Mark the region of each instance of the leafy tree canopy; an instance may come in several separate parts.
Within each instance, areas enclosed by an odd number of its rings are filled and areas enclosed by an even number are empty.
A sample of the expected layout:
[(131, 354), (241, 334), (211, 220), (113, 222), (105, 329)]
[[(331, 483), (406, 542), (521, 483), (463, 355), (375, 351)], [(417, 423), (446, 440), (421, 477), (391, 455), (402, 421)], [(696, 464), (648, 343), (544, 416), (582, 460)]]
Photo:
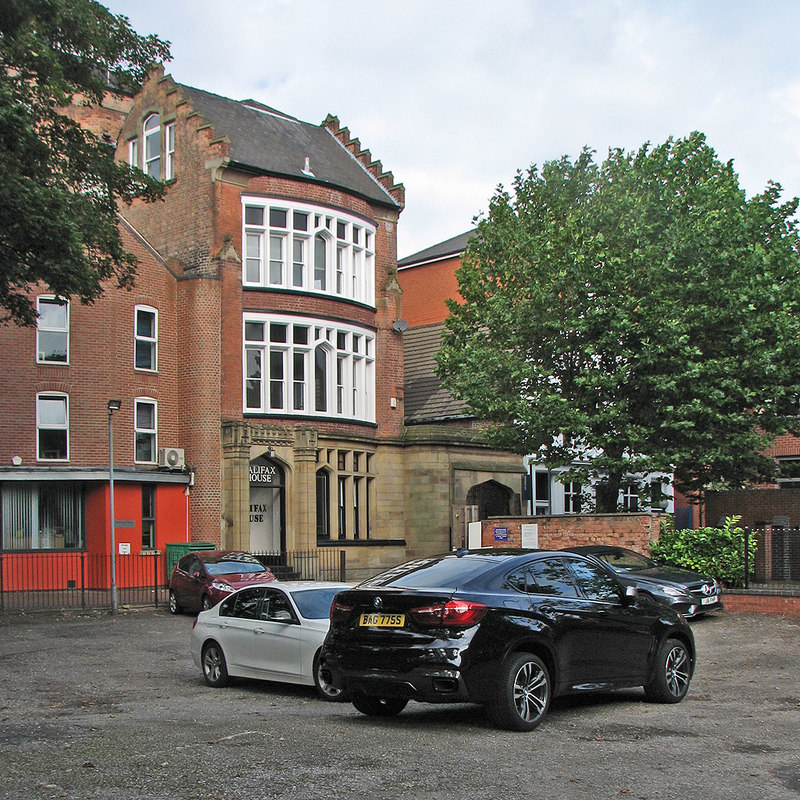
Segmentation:
[(598, 480), (597, 510), (616, 511), (618, 490), (628, 475), (659, 471), (674, 473), (678, 488), (691, 493), (712, 485), (736, 485), (771, 474), (774, 462), (760, 454), (775, 434), (797, 431), (800, 385), (800, 281), (795, 213), (799, 201), (780, 202), (780, 186), (771, 182), (762, 193), (747, 199), (731, 162), (722, 163), (700, 132), (630, 153), (617, 148), (599, 165), (588, 148), (573, 162), (566, 157), (516, 175), (511, 193), (499, 187), (466, 250), (458, 277), (463, 303), (451, 302), (439, 362), (439, 374), (450, 391), (467, 402), (476, 416), (492, 422), (495, 443), (518, 453), (538, 453), (551, 468), (586, 460), (590, 466), (567, 473), (570, 480)]
[(169, 59), (169, 45), (154, 36), (139, 37), (124, 16), (115, 16), (94, 0), (1, 0), (0, 5), (0, 237), (0, 321), (33, 325), (37, 316), (28, 292), (40, 280), (62, 299), (73, 295), (88, 303), (102, 295), (102, 282), (115, 276), (120, 286), (132, 286), (137, 261), (124, 251), (117, 226), (117, 202), (140, 197), (150, 202), (161, 196), (164, 188), (156, 181), (114, 159), (114, 144), (84, 129), (62, 112), (73, 102), (99, 103), (111, 85), (118, 92), (133, 92), (154, 63)]

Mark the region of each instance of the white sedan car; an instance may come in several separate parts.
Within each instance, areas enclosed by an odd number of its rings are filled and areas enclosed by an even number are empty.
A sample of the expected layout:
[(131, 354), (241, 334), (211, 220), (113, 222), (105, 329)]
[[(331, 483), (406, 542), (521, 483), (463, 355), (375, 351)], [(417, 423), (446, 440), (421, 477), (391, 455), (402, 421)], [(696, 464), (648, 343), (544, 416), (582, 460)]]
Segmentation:
[(320, 649), (329, 627), (329, 611), (333, 597), (340, 591), (350, 588), (351, 584), (315, 581), (285, 581), (247, 587), (234, 592), (216, 606), (200, 613), (195, 621), (191, 637), (191, 654), (209, 686), (218, 687), (227, 685), (230, 677), (243, 677), (314, 686), (322, 699), (333, 701), (344, 699), (342, 691), (331, 686), (327, 672), (319, 664)]

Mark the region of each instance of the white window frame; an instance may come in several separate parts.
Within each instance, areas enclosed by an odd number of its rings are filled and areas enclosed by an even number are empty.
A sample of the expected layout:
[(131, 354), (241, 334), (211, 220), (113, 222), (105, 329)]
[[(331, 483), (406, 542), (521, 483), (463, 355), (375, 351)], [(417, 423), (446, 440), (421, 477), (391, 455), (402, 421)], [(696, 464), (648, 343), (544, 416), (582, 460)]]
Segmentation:
[[(575, 481), (563, 484), (564, 496), (564, 512), (567, 514), (577, 514), (582, 512), (582, 494), (583, 488), (581, 484)], [(577, 502), (578, 510), (574, 509)]]
[[(247, 414), (266, 414), (296, 417), (323, 417), (375, 423), (375, 376), (374, 353), (375, 331), (348, 323), (287, 315), (250, 312), (243, 316), (243, 411)], [(317, 360), (320, 356), (324, 361), (324, 385), (318, 387)], [(294, 367), (302, 365), (302, 375), (296, 374)], [(317, 408), (320, 395), (324, 399), (323, 408)]]
[[(68, 462), (70, 457), (69, 449), (70, 445), (69, 438), (69, 395), (59, 392), (41, 392), (36, 395), (36, 439), (37, 461), (47, 461)], [(66, 444), (65, 449), (65, 458), (52, 458), (43, 454), (40, 447), (40, 431), (51, 430), (65, 431)], [(62, 402), (64, 410), (64, 421), (57, 423), (47, 423), (42, 420), (42, 401), (53, 401), (56, 400)]]
[(166, 124), (164, 129), (165, 133), (164, 152), (165, 150), (165, 166), (164, 177), (165, 181), (169, 181), (175, 177), (175, 123), (171, 122)]
[[(154, 112), (146, 117), (143, 123), (142, 129), (143, 153), (143, 161), (142, 168), (145, 173), (158, 180), (161, 180), (161, 159), (162, 155), (161, 128), (160, 113)], [(150, 145), (157, 144), (157, 150), (154, 151)], [(154, 127), (148, 127), (154, 120), (156, 124)]]
[[(158, 453), (158, 403), (154, 398), (143, 396), (134, 399), (134, 463), (149, 464), (153, 464), (157, 463)], [(138, 447), (138, 439), (139, 435), (152, 437), (152, 458), (145, 460), (139, 458)], [(153, 407), (153, 427), (149, 428), (145, 427), (140, 427), (138, 413), (140, 405), (148, 405)]]
[[(142, 372), (149, 372), (154, 373), (158, 371), (158, 310), (154, 307), (142, 305), (136, 305), (134, 311), (134, 370)], [(145, 336), (139, 333), (138, 322), (140, 312), (153, 315), (153, 336)], [(152, 367), (142, 367), (137, 365), (137, 350), (140, 343), (149, 347), (152, 352)]]
[[(375, 268), (375, 224), (347, 211), (292, 201), (245, 195), (242, 199), (242, 250), (245, 254), (242, 282), (245, 288), (274, 288), (309, 292), (351, 300), (375, 308), (374, 272)], [(247, 209), (261, 210), (261, 223), (247, 222)], [(324, 273), (317, 272), (320, 254), (324, 255)], [(280, 241), (280, 254), (276, 249)], [(320, 241), (324, 249), (318, 250)], [(252, 213), (251, 218), (260, 216)], [(300, 243), (302, 252), (297, 249)]]
[[(40, 364), (60, 365), (62, 366), (69, 365), (70, 323), (70, 307), (68, 299), (62, 302), (54, 295), (42, 295), (37, 298), (37, 313), (40, 315), (37, 320), (36, 353), (36, 361)], [(65, 360), (58, 360), (44, 357), (40, 342), (41, 333), (63, 335), (65, 340)], [(64, 306), (65, 323), (63, 327), (49, 325), (42, 319), (42, 304), (60, 306)]]
[(139, 151), (139, 139), (137, 137), (132, 139), (128, 143), (128, 162), (131, 167), (140, 168)]

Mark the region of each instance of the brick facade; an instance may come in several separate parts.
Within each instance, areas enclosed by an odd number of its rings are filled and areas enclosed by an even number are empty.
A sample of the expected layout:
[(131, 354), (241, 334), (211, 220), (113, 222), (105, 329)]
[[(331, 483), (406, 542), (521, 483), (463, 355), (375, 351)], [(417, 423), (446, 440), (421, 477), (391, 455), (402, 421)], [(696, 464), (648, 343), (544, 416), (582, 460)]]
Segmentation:
[(727, 516), (741, 515), (740, 525), (744, 527), (760, 528), (766, 525), (774, 525), (793, 528), (800, 527), (800, 489), (772, 488), (723, 492), (707, 492), (705, 500), (705, 508), (706, 524), (713, 526), (720, 524)]
[(481, 521), (481, 546), (497, 548), (522, 546), (522, 525), (537, 525), (538, 549), (557, 550), (568, 547), (599, 544), (612, 545), (628, 548), (646, 555), (650, 553), (650, 543), (658, 540), (663, 513), (626, 514), (556, 515), (527, 517), (495, 518)]

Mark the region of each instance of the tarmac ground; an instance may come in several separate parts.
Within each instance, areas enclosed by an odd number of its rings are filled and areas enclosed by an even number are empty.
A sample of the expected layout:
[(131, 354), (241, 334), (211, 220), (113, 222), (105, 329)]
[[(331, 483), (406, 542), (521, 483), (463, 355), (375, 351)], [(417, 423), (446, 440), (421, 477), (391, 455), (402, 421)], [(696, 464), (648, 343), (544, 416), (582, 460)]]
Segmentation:
[(372, 800), (550, 799), (599, 800), (624, 797), (639, 800), (797, 800), (800, 796), (800, 620), (771, 615), (724, 613), (693, 621), (699, 663), (687, 697), (679, 706), (646, 703), (641, 690), (555, 700), (547, 719), (532, 733), (511, 733), (491, 727), (480, 706), (410, 704), (398, 717), (382, 719), (363, 717), (349, 704), (324, 703), (308, 688), (246, 680), (216, 691), (206, 685), (188, 653), (192, 617), (173, 617), (161, 608), (119, 613), (0, 614), (0, 799), (27, 800), (46, 798), (137, 800), (221, 800), (365, 798)]

